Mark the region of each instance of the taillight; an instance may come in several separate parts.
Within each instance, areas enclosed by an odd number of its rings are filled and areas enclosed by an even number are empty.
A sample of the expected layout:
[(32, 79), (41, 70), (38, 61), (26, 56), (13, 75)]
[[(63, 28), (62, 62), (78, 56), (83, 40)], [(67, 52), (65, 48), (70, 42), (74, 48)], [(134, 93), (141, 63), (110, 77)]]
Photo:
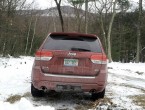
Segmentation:
[(92, 55), (91, 57), (91, 61), (96, 64), (107, 64), (107, 60), (106, 55)]
[(52, 58), (53, 55), (52, 52), (48, 51), (37, 51), (35, 55), (35, 60), (39, 60), (48, 61)]

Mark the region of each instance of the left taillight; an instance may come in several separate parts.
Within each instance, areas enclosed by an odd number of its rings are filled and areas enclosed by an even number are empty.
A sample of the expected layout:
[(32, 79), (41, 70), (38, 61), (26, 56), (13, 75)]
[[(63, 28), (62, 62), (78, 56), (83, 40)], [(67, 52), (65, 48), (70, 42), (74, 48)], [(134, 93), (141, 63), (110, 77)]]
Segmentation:
[(53, 55), (53, 53), (49, 51), (37, 51), (35, 55), (35, 60), (49, 61), (52, 57)]

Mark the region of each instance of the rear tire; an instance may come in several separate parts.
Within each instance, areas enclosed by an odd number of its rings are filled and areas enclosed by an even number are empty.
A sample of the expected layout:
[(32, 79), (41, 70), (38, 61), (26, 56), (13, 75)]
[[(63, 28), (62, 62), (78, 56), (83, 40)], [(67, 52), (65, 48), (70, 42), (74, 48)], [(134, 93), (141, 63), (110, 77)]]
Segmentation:
[(44, 96), (44, 91), (36, 89), (33, 85), (32, 83), (31, 86), (31, 93), (33, 97), (40, 97)]
[(91, 94), (91, 98), (94, 100), (101, 98), (104, 98), (105, 94), (105, 89), (101, 92), (97, 93), (93, 93)]

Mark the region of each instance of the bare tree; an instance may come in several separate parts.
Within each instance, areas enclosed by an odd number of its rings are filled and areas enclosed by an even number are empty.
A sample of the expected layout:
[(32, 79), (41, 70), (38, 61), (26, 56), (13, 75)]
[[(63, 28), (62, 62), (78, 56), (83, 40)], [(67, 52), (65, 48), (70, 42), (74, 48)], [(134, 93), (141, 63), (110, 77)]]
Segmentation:
[(88, 0), (85, 0), (85, 33), (88, 33)]
[(33, 34), (30, 47), (29, 52), (30, 55), (31, 53), (33, 44), (35, 35), (37, 22), (38, 18), (36, 14), (35, 22), (34, 27), (33, 31), (34, 29)]
[(81, 1), (68, 0), (68, 1), (74, 8), (75, 20), (76, 18), (75, 30), (77, 30), (77, 32), (81, 32), (81, 21), (83, 17), (84, 16), (80, 10), (82, 9), (82, 7), (84, 0), (83, 2)]
[(111, 36), (112, 24), (113, 24), (114, 18), (116, 14), (116, 9), (115, 9), (117, 1), (118, 0), (115, 0), (113, 4), (113, 11), (110, 22), (109, 21), (109, 25), (107, 37), (108, 49), (108, 53), (107, 51), (108, 54), (109, 62), (112, 62), (111, 49), (111, 42), (110, 44)]
[(64, 23), (61, 10), (61, 0), (57, 1), (58, 0), (54, 0), (56, 4), (57, 7), (60, 20), (62, 31), (63, 33), (64, 31)]
[[(16, 42), (17, 44), (16, 40), (13, 42), (9, 42), (12, 40), (17, 38), (15, 37), (17, 32), (18, 31), (14, 28), (12, 27), (14, 27), (18, 24), (15, 24), (15, 19), (17, 15), (18, 10), (21, 10), (25, 4), (26, 0), (0, 0), (0, 33), (1, 39), (5, 39), (1, 41), (3, 41), (4, 42), (2, 46), (2, 53), (4, 57), (7, 53), (12, 53), (12, 50), (14, 50), (16, 46)], [(15, 30), (13, 33), (12, 30)], [(12, 45), (12, 49), (11, 47)]]
[(104, 43), (106, 53), (108, 51), (107, 44), (107, 35), (106, 32), (107, 34), (106, 29), (107, 25), (106, 24), (106, 20), (107, 14), (110, 12), (108, 12), (110, 9), (112, 5), (113, 4), (108, 3), (111, 2), (107, 0), (104, 2), (103, 0), (99, 0), (99, 1), (94, 0), (95, 4), (94, 2), (95, 5), (97, 16), (99, 15), (99, 19), (100, 23), (99, 21), (101, 29)]
[(32, 14), (31, 16), (29, 25), (28, 34), (27, 32), (27, 37), (25, 49), (25, 56), (28, 48), (28, 42), (30, 33), (32, 21)]
[[(128, 5), (128, 1), (126, 0), (125, 1), (119, 0), (95, 0), (95, 7), (97, 10), (100, 16), (100, 24), (103, 36), (105, 48), (108, 56), (109, 62), (112, 62), (111, 49), (111, 34), (113, 22), (116, 14), (116, 12), (117, 8), (119, 11), (119, 7), (121, 8), (125, 7), (125, 9)], [(110, 19), (106, 18), (108, 14), (112, 17)], [(106, 25), (106, 22), (107, 20), (109, 25)], [(117, 2), (118, 4), (118, 9), (117, 7)]]
[[(114, 19), (114, 18), (116, 14), (116, 8), (117, 0), (115, 0), (113, 3), (113, 0), (101, 0), (97, 1), (97, 2), (96, 4), (96, 0), (95, 1), (95, 6), (100, 16), (100, 24), (103, 35), (105, 48), (106, 48), (106, 51), (108, 55), (109, 62), (112, 62), (111, 49), (111, 41), (110, 43), (111, 37), (112, 26)], [(105, 30), (105, 26), (106, 27), (103, 21), (103, 17), (105, 14), (105, 19), (106, 21), (106, 16), (108, 12), (109, 14), (112, 10), (111, 19), (109, 20), (109, 24), (107, 32)], [(98, 1), (100, 5), (99, 7), (97, 3), (98, 3)], [(112, 6), (113, 8), (111, 11)], [(107, 33), (107, 36), (106, 34)]]

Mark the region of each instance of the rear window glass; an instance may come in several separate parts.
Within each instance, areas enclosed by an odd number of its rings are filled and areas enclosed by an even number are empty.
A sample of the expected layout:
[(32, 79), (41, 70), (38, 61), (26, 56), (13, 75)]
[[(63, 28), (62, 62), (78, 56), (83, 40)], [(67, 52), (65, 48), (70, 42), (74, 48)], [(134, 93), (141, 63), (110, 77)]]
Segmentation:
[(97, 38), (87, 37), (80, 36), (76, 37), (66, 36), (62, 35), (64, 36), (60, 36), (56, 35), (58, 36), (49, 36), (44, 44), (43, 49), (52, 50), (64, 50), (79, 51), (94, 52), (96, 52), (101, 53), (101, 49), (98, 41)]

